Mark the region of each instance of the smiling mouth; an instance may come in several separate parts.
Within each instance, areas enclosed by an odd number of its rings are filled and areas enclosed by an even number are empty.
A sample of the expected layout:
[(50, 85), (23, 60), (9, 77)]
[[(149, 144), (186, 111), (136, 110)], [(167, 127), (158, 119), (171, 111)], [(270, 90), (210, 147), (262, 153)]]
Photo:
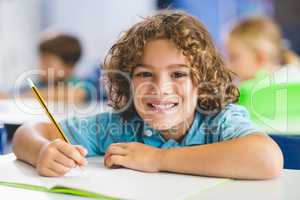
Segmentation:
[(174, 111), (179, 104), (180, 103), (147, 103), (147, 107), (148, 107), (150, 111), (159, 112), (169, 112)]

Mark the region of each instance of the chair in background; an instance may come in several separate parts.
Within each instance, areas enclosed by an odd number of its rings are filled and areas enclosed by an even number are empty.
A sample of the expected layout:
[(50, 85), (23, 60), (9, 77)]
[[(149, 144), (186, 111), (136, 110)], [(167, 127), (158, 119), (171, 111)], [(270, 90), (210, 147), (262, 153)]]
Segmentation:
[(296, 169), (300, 170), (300, 135), (282, 135), (270, 134), (271, 138), (278, 144), (281, 149), (283, 153), (284, 159), (284, 168), (287, 169)]
[(0, 122), (0, 154), (4, 154), (4, 152), (7, 140), (7, 133), (4, 125)]

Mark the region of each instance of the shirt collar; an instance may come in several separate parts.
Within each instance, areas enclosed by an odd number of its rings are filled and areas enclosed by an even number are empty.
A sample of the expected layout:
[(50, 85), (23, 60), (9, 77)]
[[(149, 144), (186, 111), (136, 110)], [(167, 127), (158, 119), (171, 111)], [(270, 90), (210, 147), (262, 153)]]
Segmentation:
[[(200, 126), (201, 126), (203, 120), (203, 116), (198, 112), (196, 112), (195, 115), (193, 122), (191, 126), (186, 134), (183, 139), (179, 142), (173, 139), (169, 139), (167, 140), (163, 138), (162, 133), (158, 130), (152, 128), (145, 122), (144, 121), (143, 135), (144, 141), (147, 143), (151, 143), (155, 141), (156, 145), (155, 146), (159, 145), (159, 147), (163, 148), (167, 148), (183, 146), (187, 146), (204, 143), (203, 142), (204, 138), (204, 132), (200, 130)], [(199, 136), (202, 135), (203, 137)]]

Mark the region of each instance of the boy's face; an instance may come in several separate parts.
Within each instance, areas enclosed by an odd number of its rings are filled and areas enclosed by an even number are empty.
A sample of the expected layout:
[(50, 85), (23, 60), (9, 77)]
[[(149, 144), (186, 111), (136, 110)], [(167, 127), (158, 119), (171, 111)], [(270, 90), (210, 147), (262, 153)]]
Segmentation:
[(186, 125), (189, 126), (193, 120), (197, 104), (197, 90), (193, 85), (190, 70), (188, 67), (189, 64), (187, 58), (183, 55), (182, 51), (177, 49), (173, 43), (167, 40), (155, 40), (147, 43), (144, 49), (142, 63), (133, 69), (133, 79), (134, 97), (133, 99), (135, 107), (139, 115), (152, 127), (161, 131)]
[(232, 71), (237, 74), (237, 75), (241, 81), (243, 81), (255, 78), (257, 70), (261, 67), (257, 65), (259, 65), (256, 54), (252, 51), (251, 52), (250, 48), (238, 41), (229, 39), (226, 44), (226, 47), (228, 55), (229, 66)]
[(42, 79), (44, 82), (49, 82), (47, 81), (56, 82), (62, 80), (69, 76), (72, 70), (72, 68), (68, 66), (57, 56), (53, 54), (47, 53), (40, 55), (40, 61), (39, 59), (41, 69), (43, 70), (43, 74)]

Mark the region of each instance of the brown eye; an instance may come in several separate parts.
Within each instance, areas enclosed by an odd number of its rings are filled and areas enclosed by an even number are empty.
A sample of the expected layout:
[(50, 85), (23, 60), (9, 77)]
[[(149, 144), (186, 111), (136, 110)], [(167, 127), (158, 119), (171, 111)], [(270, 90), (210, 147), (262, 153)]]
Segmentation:
[(140, 72), (134, 75), (134, 76), (143, 78), (152, 77), (152, 73), (148, 72)]
[(172, 73), (171, 77), (177, 79), (188, 76), (189, 75), (185, 72), (175, 72), (173, 73)]

